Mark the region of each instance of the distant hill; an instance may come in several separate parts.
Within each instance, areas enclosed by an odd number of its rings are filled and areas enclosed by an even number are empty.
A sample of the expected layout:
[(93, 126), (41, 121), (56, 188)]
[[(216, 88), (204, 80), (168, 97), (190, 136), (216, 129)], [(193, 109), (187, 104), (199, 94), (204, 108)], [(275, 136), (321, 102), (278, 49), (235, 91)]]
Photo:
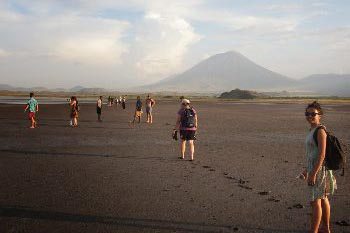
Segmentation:
[(226, 99), (253, 99), (261, 97), (268, 97), (265, 95), (257, 92), (246, 90), (245, 90), (236, 89), (229, 92), (225, 92), (221, 94), (219, 98)]
[(69, 89), (70, 92), (78, 92), (86, 88), (84, 87), (79, 85), (77, 86), (72, 87), (74, 88)]
[(298, 89), (303, 90), (307, 90), (316, 93), (324, 95), (343, 96), (350, 97), (350, 74), (345, 74), (341, 75), (337, 74), (317, 74), (306, 77), (298, 82)]
[(144, 90), (159, 91), (180, 91), (203, 92), (220, 92), (230, 90), (237, 88), (259, 90), (280, 90), (283, 88), (296, 85), (297, 81), (259, 66), (239, 53), (232, 51), (215, 55), (203, 61), (186, 71), (173, 77), (166, 79), (154, 84), (142, 87)]
[(78, 91), (77, 92), (77, 93), (88, 94), (97, 94), (109, 92), (111, 91), (103, 88), (84, 88)]
[[(156, 83), (149, 85), (126, 89), (132, 92), (182, 93), (201, 94), (216, 94), (236, 89), (247, 90), (253, 90), (258, 92), (271, 93), (271, 96), (329, 96), (350, 97), (350, 74), (318, 74), (312, 75), (300, 80), (292, 79), (267, 69), (261, 66), (256, 64), (241, 54), (233, 51), (212, 56), (206, 59), (182, 73), (170, 76)], [(48, 89), (44, 87), (28, 87), (30, 88), (15, 87), (4, 84), (0, 84), (0, 90), (17, 91), (21, 92), (38, 91), (67, 92), (71, 93), (94, 94), (116, 92), (110, 89), (98, 88), (87, 88), (79, 85), (69, 89), (64, 89), (60, 88), (54, 89)], [(284, 94), (280, 91), (287, 91)]]
[(14, 89), (15, 88), (11, 86), (6, 84), (0, 84), (0, 90), (4, 90), (9, 91)]

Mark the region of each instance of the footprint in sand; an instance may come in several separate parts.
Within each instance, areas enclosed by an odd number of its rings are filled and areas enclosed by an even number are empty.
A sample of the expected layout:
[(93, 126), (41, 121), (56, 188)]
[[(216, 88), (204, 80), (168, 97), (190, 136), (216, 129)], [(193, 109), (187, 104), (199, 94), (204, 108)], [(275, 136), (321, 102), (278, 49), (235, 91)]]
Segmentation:
[(341, 226), (350, 226), (350, 223), (346, 222), (348, 221), (343, 220), (342, 221), (338, 221), (334, 224)]
[(288, 207), (288, 209), (293, 209), (294, 208), (298, 209), (302, 209), (305, 207), (301, 204), (296, 204), (291, 207)]
[(229, 176), (225, 178), (228, 178), (226, 179), (237, 180), (235, 177)]
[(269, 198), (266, 200), (273, 202), (280, 202), (280, 200), (273, 197)]
[(244, 181), (246, 180), (239, 179), (238, 183), (241, 184), (249, 183), (249, 181)]
[(210, 166), (204, 165), (206, 166), (201, 166), (204, 168), (210, 168)]
[(268, 195), (272, 192), (270, 191), (261, 191), (263, 192), (258, 192), (259, 195)]
[(239, 184), (238, 187), (240, 187), (244, 189), (251, 190), (252, 190), (254, 189), (250, 187), (245, 185)]

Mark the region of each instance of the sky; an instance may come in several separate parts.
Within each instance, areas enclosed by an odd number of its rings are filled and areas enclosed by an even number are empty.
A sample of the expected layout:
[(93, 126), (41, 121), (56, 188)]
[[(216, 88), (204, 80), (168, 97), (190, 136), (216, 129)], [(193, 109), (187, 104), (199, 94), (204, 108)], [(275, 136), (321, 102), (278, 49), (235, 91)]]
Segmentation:
[(41, 86), (52, 88), (68, 88), (78, 85), (89, 87), (100, 87), (114, 89), (120, 89), (152, 83), (176, 74), (181, 73), (204, 59), (216, 54), (231, 51), (237, 51), (258, 64), (264, 67), (292, 78), (299, 79), (313, 74), (334, 73), (350, 73), (350, 8), (350, 1), (346, 0), (215, 0), (128, 0), (36, 0), (0, 0), (0, 84), (26, 87)]

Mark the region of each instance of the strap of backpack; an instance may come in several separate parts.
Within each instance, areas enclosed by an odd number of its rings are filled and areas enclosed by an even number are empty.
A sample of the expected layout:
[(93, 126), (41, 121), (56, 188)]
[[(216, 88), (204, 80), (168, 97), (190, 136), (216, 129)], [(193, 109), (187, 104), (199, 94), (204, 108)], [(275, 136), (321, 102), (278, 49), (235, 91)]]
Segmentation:
[(318, 146), (318, 142), (317, 138), (319, 129), (324, 129), (326, 132), (327, 133), (325, 126), (321, 125), (319, 126), (315, 129), (314, 135), (313, 133), (313, 138), (316, 144), (316, 146)]

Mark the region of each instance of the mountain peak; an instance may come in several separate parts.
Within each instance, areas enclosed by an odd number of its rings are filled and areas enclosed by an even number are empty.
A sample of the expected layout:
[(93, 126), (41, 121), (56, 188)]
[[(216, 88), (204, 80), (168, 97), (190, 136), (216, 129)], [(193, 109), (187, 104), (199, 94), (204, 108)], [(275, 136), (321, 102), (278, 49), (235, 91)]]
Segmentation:
[(233, 50), (232, 50), (230, 51), (229, 51), (221, 53), (216, 54), (210, 57), (209, 59), (212, 58), (229, 58), (227, 59), (234, 58), (243, 58), (248, 59), (240, 53)]
[(208, 58), (186, 71), (170, 79), (167, 79), (146, 87), (156, 90), (166, 91), (168, 90), (185, 91), (214, 92), (232, 90), (237, 88), (259, 90), (274, 90), (294, 84), (295, 81), (285, 76), (275, 73), (256, 64), (238, 52), (234, 51), (228, 51), (228, 52), (216, 54)]

